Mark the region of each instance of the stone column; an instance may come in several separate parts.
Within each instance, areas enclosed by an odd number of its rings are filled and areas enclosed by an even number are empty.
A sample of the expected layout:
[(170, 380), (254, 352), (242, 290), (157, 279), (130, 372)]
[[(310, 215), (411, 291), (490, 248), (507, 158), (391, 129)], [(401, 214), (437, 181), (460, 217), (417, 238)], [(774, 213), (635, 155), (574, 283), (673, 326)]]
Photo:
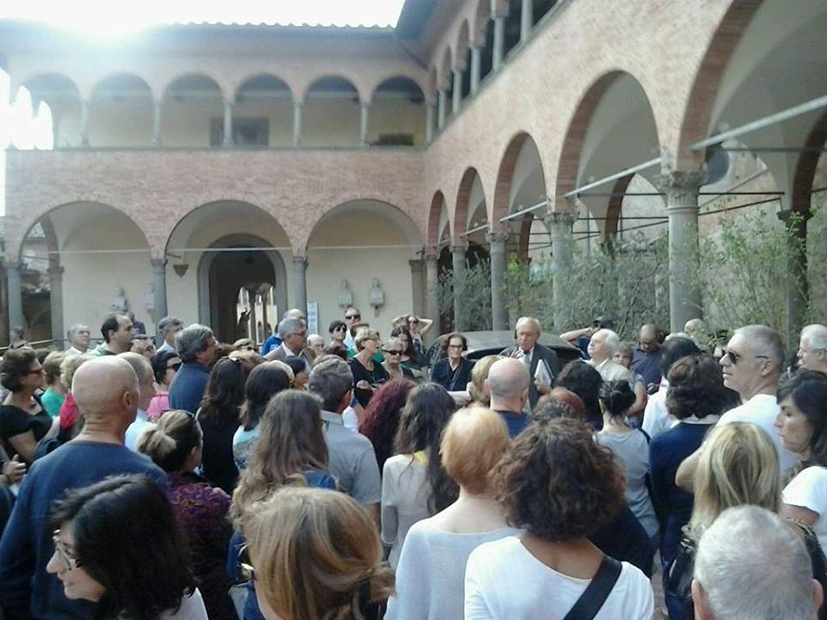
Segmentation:
[(360, 103), (360, 145), (364, 147), (368, 145), (369, 112), (370, 108), (370, 103)]
[(62, 279), (64, 270), (60, 265), (55, 255), (49, 261), (48, 273), (50, 284), (50, 301), (51, 323), (52, 340), (56, 343), (63, 340), (65, 337), (63, 311)]
[(162, 108), (162, 101), (157, 100), (153, 102), (153, 130), (152, 145), (155, 147), (159, 147), (162, 145), (161, 134)]
[(447, 93), (445, 89), (438, 89), (438, 129), (442, 130), (445, 124), (447, 113)]
[(573, 239), (572, 235), (573, 225), (578, 216), (573, 212), (551, 212), (544, 219), (549, 231), (552, 247), (552, 262), (554, 327), (558, 332), (566, 328), (566, 321), (564, 309), (565, 295), (567, 290), (566, 281), (566, 276), (571, 267), (572, 261)]
[(480, 85), (481, 75), (481, 61), (482, 47), (475, 46), (471, 48), (472, 55), (471, 61), (470, 92), (472, 96), (477, 94)]
[(293, 256), (294, 276), (294, 302), (293, 307), (297, 308), (306, 314), (307, 310), (307, 294), (306, 275), (307, 259), (303, 256)]
[(234, 143), (232, 135), (232, 117), (233, 105), (230, 101), (225, 101), (224, 108), (224, 134), (223, 147), (232, 147)]
[(303, 103), (296, 101), (293, 105), (293, 146), (297, 147), (302, 145), (302, 115)]
[(508, 330), (508, 319), (505, 298), (506, 250), (506, 242), (509, 236), (507, 232), (487, 233), (490, 249), (491, 286), (492, 302), (492, 330)]
[(521, 5), (521, 20), (520, 43), (524, 44), (530, 35), (533, 24), (533, 0), (522, 0)]
[(789, 275), (785, 282), (786, 292), (786, 323), (785, 327), (788, 342), (796, 342), (804, 325), (809, 299), (807, 255), (807, 222), (811, 214), (800, 213), (787, 209), (778, 213), (777, 217), (785, 224), (787, 231), (787, 239), (790, 251), (788, 271)]
[(258, 342), (256, 305), (258, 296), (258, 291), (256, 285), (248, 289), (248, 296), (250, 307), (250, 313), (248, 318), (249, 322), (249, 336), (257, 346)]
[(432, 342), (441, 332), (439, 305), (439, 295), (438, 262), (436, 253), (430, 253), (425, 256), (427, 283), (427, 318), (433, 320), (433, 326), (430, 332), (432, 335)]
[(269, 289), (266, 291), (262, 290), (261, 294), (262, 296), (262, 329), (264, 336), (265, 341), (268, 336), (269, 336), (267, 328), (268, 320), (268, 311), (269, 293)]
[(156, 326), (156, 335), (160, 344), (162, 337), (157, 328), (159, 321), (168, 315), (166, 273), (166, 267), (167, 261), (164, 259), (152, 259), (151, 261), (153, 272), (153, 299), (154, 307), (153, 320)]
[(493, 60), (492, 71), (495, 72), (499, 70), (503, 64), (504, 54), (505, 19), (505, 16), (495, 15), (494, 18), (494, 23)]
[(17, 326), (25, 327), (23, 311), (21, 274), (22, 264), (19, 262), (13, 262), (5, 261), (7, 284), (8, 306), (8, 317), (10, 329)]
[(467, 246), (463, 245), (455, 245), (451, 247), (453, 270), (453, 291), (454, 313), (454, 329), (458, 331), (468, 330), (467, 314), (464, 309), (465, 303), (465, 281), (466, 259)]
[(433, 103), (426, 103), (425, 138), (426, 144), (430, 144), (433, 140), (434, 126), (436, 107)]
[(422, 260), (409, 260), (409, 264), (411, 272), (413, 308), (413, 312), (420, 316), (425, 316), (427, 313), (425, 301), (425, 291), (423, 287), (423, 278), (424, 266)]
[(456, 67), (453, 71), (453, 91), (452, 114), (457, 115), (459, 112), (461, 107), (462, 91), (462, 70)]
[(658, 183), (666, 198), (668, 221), (669, 253), (670, 327), (672, 332), (683, 331), (686, 320), (702, 317), (702, 300), (699, 275), (699, 252), (698, 219), (699, 212), (698, 193), (705, 180), (705, 175), (701, 172), (686, 172), (676, 171), (660, 176)]
[(81, 103), (81, 116), (80, 123), (81, 145), (84, 147), (89, 147), (90, 145), (88, 133), (89, 125), (89, 105), (88, 101), (82, 100)]

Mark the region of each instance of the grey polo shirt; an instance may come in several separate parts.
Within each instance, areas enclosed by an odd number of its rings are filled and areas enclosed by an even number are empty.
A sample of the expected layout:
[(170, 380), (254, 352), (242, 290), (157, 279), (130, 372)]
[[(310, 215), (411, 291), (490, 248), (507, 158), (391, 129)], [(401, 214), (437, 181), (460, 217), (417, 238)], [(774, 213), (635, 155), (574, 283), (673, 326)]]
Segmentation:
[(322, 410), (322, 418), (325, 428), (325, 434), (329, 455), (329, 470), (336, 477), (339, 489), (350, 495), (363, 506), (379, 504), (381, 500), (381, 478), (373, 446), (367, 438), (346, 428), (341, 415)]

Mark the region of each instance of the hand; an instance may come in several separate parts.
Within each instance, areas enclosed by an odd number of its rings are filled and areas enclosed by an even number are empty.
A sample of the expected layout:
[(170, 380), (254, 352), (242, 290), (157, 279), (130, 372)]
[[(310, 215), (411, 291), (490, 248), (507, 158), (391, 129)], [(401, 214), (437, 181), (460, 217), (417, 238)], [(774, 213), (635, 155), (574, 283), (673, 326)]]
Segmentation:
[(368, 381), (363, 379), (363, 380), (358, 381), (355, 386), (358, 389), (365, 390), (369, 390), (372, 388), (371, 387)]
[(13, 458), (4, 465), (2, 473), (8, 481), (9, 485), (19, 483), (23, 478), (26, 472), (26, 464), (19, 461), (19, 455), (15, 454)]

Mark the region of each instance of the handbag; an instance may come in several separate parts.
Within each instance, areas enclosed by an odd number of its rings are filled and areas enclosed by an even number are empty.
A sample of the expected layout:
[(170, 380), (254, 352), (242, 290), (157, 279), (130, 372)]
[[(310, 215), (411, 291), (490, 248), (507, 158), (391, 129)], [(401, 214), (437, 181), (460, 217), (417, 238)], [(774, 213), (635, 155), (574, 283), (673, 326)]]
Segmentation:
[(693, 578), (696, 547), (694, 540), (684, 535), (680, 541), (678, 550), (674, 558), (665, 569), (664, 590), (684, 604), (689, 612), (689, 617), (692, 617), (694, 606), (692, 598), (691, 587)]
[(593, 620), (604, 604), (615, 585), (622, 571), (621, 563), (605, 554), (596, 574), (587, 587), (566, 615), (563, 620)]

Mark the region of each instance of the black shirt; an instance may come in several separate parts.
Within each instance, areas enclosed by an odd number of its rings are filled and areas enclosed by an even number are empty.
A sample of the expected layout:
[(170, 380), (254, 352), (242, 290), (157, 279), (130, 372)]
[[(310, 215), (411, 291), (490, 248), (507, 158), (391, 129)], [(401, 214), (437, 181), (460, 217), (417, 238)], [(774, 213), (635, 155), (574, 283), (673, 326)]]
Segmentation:
[(50, 430), (52, 423), (52, 419), (42, 408), (37, 414), (33, 415), (15, 405), (1, 405), (0, 410), (0, 439), (10, 459), (18, 453), (8, 440), (11, 438), (29, 431), (33, 433), (35, 442), (39, 442)]
[(373, 371), (369, 370), (362, 365), (358, 358), (354, 357), (349, 360), (354, 383), (354, 395), (362, 407), (366, 408), (373, 394), (372, 390), (366, 390), (356, 387), (359, 381), (364, 380), (368, 382), (371, 386), (379, 385), (389, 380), (389, 376), (387, 372), (381, 364), (374, 361), (373, 366)]
[(431, 372), (431, 381), (438, 383), (444, 387), (449, 391), (463, 391), (467, 389), (467, 385), (471, 379), (471, 373), (474, 363), (462, 357), (459, 365), (455, 370), (451, 369), (448, 358), (446, 357), (438, 361), (434, 366)]

